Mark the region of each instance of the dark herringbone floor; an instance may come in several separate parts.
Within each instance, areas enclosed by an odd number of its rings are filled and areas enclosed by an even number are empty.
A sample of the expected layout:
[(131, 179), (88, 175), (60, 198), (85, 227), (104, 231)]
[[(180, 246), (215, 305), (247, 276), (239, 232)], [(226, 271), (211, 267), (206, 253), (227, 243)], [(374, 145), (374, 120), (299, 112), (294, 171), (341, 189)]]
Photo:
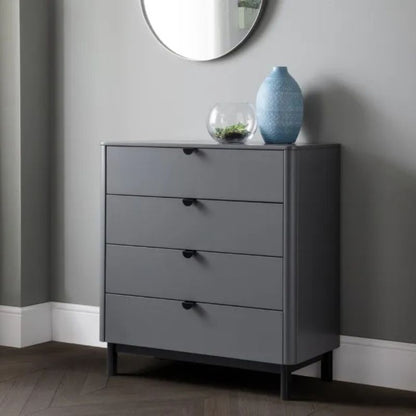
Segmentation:
[(275, 375), (198, 365), (175, 363), (140, 357), (123, 355), (120, 360), (120, 372), (125, 375), (107, 378), (105, 374), (105, 350), (58, 343), (49, 343), (24, 349), (0, 348), (0, 416), (27, 415), (52, 416), (114, 415), (119, 416), (136, 415), (203, 416), (214, 415), (281, 416), (328, 416), (332, 415), (365, 416), (416, 415), (416, 394), (338, 382), (324, 383), (318, 380), (300, 377), (294, 377), (294, 388), (297, 401), (282, 403), (279, 398), (279, 377)]

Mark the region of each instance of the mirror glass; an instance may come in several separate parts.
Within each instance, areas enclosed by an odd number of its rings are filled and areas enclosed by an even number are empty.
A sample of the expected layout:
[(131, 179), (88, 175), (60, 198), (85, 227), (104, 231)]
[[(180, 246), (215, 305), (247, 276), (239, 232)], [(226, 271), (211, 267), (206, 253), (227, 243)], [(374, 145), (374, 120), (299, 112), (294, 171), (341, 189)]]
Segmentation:
[(245, 40), (253, 29), (259, 17), (264, 6), (265, 0), (141, 0), (144, 14), (147, 21), (156, 38), (167, 48), (176, 54), (188, 59), (200, 61), (212, 60), (225, 55), (233, 50)]

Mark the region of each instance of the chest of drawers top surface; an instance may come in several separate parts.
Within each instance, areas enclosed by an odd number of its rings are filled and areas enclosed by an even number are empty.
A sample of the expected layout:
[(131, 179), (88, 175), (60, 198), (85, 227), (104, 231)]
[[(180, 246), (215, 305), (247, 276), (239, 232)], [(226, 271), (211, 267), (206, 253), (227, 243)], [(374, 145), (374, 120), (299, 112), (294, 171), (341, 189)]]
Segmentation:
[(106, 147), (141, 147), (164, 148), (188, 148), (211, 149), (244, 150), (263, 150), (276, 151), (291, 150), (314, 149), (341, 147), (340, 145), (335, 143), (310, 143), (288, 144), (267, 144), (263, 143), (235, 144), (219, 144), (212, 141), (207, 142), (205, 141), (198, 142), (184, 141), (171, 141), (167, 142), (155, 140), (151, 142), (147, 141), (132, 141), (120, 142), (104, 141), (100, 143), (101, 146)]

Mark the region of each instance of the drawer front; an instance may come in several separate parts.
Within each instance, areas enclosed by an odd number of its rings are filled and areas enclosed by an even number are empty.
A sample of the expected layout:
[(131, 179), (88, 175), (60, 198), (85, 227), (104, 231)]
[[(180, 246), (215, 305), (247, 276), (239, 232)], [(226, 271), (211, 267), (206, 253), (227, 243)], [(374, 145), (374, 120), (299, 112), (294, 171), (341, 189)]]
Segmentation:
[(181, 250), (174, 250), (108, 245), (106, 253), (106, 291), (112, 293), (137, 295), (181, 300), (185, 299), (202, 302), (282, 310), (282, 258), (268, 257), (239, 255), (204, 252), (198, 252), (190, 258), (185, 258)]
[(277, 202), (283, 202), (283, 151), (245, 150), (209, 149), (201, 149), (187, 156), (181, 148), (112, 147), (107, 147), (107, 192), (111, 194), (119, 194), (149, 196), (178, 197)]
[(107, 342), (192, 353), (262, 362), (282, 364), (282, 312), (266, 310), (206, 304), (200, 304), (189, 310), (185, 310), (179, 301), (166, 300), (106, 294), (106, 316), (105, 337)]
[(201, 200), (190, 206), (184, 206), (182, 199), (170, 198), (157, 198), (107, 195), (107, 243), (167, 248), (195, 249), (194, 250), (281, 256), (283, 251), (283, 209), (281, 204), (274, 204), (220, 201)]

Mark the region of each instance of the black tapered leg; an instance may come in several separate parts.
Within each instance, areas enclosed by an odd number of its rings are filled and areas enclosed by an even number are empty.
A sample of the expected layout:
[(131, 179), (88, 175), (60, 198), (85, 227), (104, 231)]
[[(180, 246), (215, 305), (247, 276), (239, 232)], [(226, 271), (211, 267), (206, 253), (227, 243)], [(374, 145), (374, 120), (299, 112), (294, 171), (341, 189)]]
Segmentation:
[(280, 376), (281, 382), (280, 388), (281, 394), (281, 399), (284, 400), (289, 400), (290, 396), (290, 388), (291, 374), (289, 366), (282, 365), (281, 370)]
[(113, 376), (117, 374), (117, 360), (118, 358), (116, 348), (116, 344), (110, 343), (108, 343), (107, 348), (107, 372), (108, 376)]
[(327, 381), (329, 382), (333, 380), (333, 355), (332, 351), (329, 352), (324, 354), (321, 360), (321, 378), (323, 381)]

